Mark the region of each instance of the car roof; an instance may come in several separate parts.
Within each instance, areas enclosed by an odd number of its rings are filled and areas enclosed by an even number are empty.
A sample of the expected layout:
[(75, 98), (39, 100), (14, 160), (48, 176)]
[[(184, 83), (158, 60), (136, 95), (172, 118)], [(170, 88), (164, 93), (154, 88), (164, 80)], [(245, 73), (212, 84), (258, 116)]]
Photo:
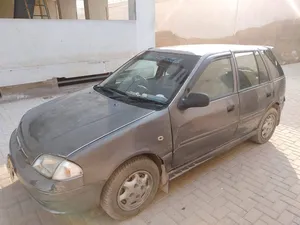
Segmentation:
[(151, 49), (151, 50), (158, 51), (164, 51), (178, 53), (182, 53), (196, 55), (202, 56), (206, 54), (217, 53), (219, 53), (229, 51), (245, 51), (262, 50), (266, 50), (273, 47), (268, 46), (248, 45), (244, 45), (224, 44), (199, 44), (195, 45), (183, 45), (171, 46), (156, 48)]

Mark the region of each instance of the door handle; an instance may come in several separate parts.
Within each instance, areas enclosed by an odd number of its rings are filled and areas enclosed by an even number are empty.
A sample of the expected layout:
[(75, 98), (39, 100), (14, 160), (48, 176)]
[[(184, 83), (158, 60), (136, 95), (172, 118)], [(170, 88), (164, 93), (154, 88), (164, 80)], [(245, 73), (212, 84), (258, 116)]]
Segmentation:
[(266, 93), (266, 96), (267, 98), (271, 96), (271, 92), (267, 92), (269, 93)]
[(234, 110), (235, 109), (235, 105), (229, 105), (227, 108), (227, 112), (230, 112)]

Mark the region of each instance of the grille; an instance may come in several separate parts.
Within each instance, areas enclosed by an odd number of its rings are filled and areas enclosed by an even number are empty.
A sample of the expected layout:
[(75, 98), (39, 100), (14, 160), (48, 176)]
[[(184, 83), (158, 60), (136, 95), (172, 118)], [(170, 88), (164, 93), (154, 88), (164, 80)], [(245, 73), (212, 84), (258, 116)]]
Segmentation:
[(19, 137), (17, 135), (17, 141), (19, 149), (19, 150), (22, 154), (26, 160), (27, 162), (29, 161), (27, 161), (28, 157), (23, 148), (20, 141)]

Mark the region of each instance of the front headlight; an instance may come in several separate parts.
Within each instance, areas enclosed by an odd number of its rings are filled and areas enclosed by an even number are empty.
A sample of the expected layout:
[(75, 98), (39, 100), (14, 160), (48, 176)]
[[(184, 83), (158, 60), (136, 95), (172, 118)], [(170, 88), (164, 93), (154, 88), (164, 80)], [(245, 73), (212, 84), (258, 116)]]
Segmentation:
[(81, 168), (77, 165), (62, 158), (56, 156), (48, 155), (42, 155), (34, 162), (33, 167), (41, 174), (48, 178), (52, 178), (54, 180), (65, 180), (82, 176), (83, 172)]

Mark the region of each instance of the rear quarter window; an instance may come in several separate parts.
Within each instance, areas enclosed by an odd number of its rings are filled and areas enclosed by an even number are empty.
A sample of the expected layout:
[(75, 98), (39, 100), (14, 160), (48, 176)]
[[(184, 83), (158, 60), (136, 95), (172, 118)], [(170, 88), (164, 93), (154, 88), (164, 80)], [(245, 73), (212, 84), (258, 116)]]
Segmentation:
[(271, 50), (265, 50), (260, 52), (270, 72), (271, 77), (274, 79), (284, 76), (284, 73), (279, 63), (274, 55)]

